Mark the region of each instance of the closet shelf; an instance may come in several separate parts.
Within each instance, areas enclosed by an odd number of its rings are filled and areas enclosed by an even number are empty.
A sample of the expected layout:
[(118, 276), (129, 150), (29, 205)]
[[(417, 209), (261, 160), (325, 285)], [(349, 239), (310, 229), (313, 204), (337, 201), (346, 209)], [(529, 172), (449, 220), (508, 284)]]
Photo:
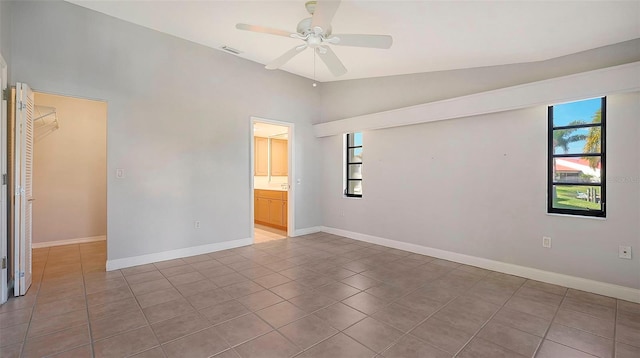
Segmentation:
[(54, 131), (60, 128), (59, 121), (57, 115), (56, 108), (52, 107), (35, 105), (34, 108), (35, 112), (33, 122), (34, 122), (35, 140), (37, 141), (43, 138)]

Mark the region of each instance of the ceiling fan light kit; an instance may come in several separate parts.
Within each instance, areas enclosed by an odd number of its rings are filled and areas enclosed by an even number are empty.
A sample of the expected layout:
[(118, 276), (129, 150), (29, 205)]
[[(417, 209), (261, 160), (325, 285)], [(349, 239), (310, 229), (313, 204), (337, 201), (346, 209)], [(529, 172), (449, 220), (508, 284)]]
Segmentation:
[(391, 47), (393, 40), (391, 36), (387, 35), (345, 34), (333, 35), (331, 22), (339, 6), (341, 1), (325, 0), (321, 1), (309, 1), (304, 5), (312, 17), (303, 19), (299, 22), (295, 33), (267, 27), (237, 23), (236, 29), (288, 37), (304, 41), (304, 44), (296, 46), (291, 49), (264, 67), (268, 69), (277, 69), (283, 66), (294, 57), (307, 48), (312, 48), (334, 76), (339, 77), (348, 71), (329, 45), (348, 46), (387, 49)]

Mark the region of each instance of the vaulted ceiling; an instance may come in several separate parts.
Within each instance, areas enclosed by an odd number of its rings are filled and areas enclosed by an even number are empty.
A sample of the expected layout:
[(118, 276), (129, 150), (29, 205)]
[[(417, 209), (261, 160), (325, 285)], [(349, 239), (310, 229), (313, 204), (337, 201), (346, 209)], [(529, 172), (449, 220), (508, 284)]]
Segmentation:
[[(336, 46), (332, 48), (349, 71), (344, 76), (334, 77), (320, 61), (316, 59), (315, 70), (313, 52), (308, 49), (283, 66), (282, 70), (323, 82), (506, 64), (539, 61), (591, 49), (640, 37), (640, 1), (384, 1), (344, 0), (332, 21), (333, 33), (389, 34), (393, 36), (393, 46), (387, 50)], [(217, 49), (225, 45), (241, 51), (240, 57), (263, 64), (267, 64), (302, 41), (296, 39), (237, 30), (234, 24), (241, 23), (261, 25), (294, 32), (299, 21), (309, 16), (302, 0), (272, 1), (222, 1), (218, 0), (200, 1), (179, 0), (171, 1), (93, 1), (71, 0), (70, 2), (143, 26)]]

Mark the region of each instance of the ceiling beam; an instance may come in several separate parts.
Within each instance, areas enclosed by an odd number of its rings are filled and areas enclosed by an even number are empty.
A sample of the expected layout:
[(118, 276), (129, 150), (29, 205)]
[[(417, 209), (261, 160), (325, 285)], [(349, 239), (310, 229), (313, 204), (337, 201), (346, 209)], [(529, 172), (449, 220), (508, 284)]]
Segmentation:
[(313, 126), (316, 137), (323, 137), (359, 131), (389, 128), (473, 116), (544, 105), (549, 105), (627, 92), (640, 91), (640, 62), (627, 64), (509, 87), (397, 109), (317, 124)]

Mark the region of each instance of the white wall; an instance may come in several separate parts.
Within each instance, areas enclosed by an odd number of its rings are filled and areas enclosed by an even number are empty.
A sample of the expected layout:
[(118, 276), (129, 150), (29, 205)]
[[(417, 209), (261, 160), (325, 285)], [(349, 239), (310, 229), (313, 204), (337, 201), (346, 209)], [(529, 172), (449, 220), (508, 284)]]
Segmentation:
[[(311, 85), (312, 81), (280, 71), (265, 71), (261, 65), (215, 50), (131, 24), (68, 3), (57, 2), (19, 2), (12, 4), (12, 79), (30, 84), (37, 91), (105, 100), (108, 104), (107, 152), (108, 194), (108, 259), (112, 260), (251, 237), (250, 179), (250, 116), (293, 122), (296, 126), (295, 150), (296, 178), (302, 181), (296, 185), (296, 230), (321, 224), (321, 212), (317, 203), (319, 199), (319, 142), (313, 136), (311, 123), (318, 119), (319, 93)], [(115, 179), (116, 167), (125, 169), (125, 179)], [(202, 229), (194, 229), (194, 220), (202, 221)]]
[(10, 37), (11, 33), (11, 25), (12, 13), (11, 8), (12, 2), (6, 1), (0, 1), (0, 51), (1, 52), (10, 69), (11, 51), (11, 41)]
[[(364, 132), (363, 198), (358, 200), (342, 198), (342, 137), (334, 136), (322, 139), (324, 174), (324, 225), (331, 227), (524, 266), (640, 289), (640, 255), (636, 253), (633, 260), (618, 259), (618, 244), (633, 245), (636, 252), (640, 252), (640, 147), (638, 139), (640, 135), (640, 94), (611, 95), (608, 100), (607, 167), (607, 220), (546, 215), (547, 119), (546, 106), (425, 124)], [(542, 249), (541, 236), (552, 236), (553, 249)]]
[[(47, 136), (41, 136), (42, 130), (51, 128), (50, 126), (37, 128), (42, 125), (42, 121), (36, 121), (33, 173), (33, 192), (36, 199), (33, 203), (33, 242), (37, 243), (102, 236), (106, 235), (107, 228), (106, 197), (107, 193), (106, 180), (106, 144), (107, 104), (103, 102), (41, 93), (36, 92), (35, 97), (36, 106), (55, 107), (60, 127), (53, 131), (44, 131)], [(53, 117), (45, 117), (49, 121)]]

